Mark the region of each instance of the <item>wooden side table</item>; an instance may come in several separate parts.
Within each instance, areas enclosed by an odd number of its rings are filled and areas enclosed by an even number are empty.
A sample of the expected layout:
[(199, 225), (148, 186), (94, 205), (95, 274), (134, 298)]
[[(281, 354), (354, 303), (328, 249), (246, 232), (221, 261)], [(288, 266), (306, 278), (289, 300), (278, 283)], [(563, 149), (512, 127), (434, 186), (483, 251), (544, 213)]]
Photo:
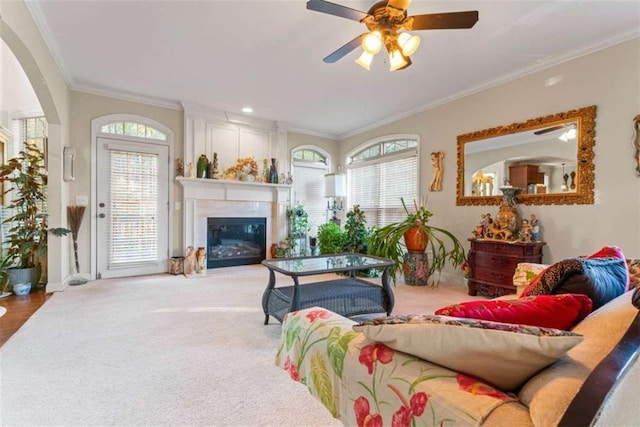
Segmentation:
[(512, 280), (517, 264), (523, 262), (542, 263), (542, 249), (546, 242), (509, 242), (486, 239), (468, 239), (471, 243), (471, 248), (468, 255), (468, 260), (473, 275), (468, 281), (468, 291), (469, 295), (485, 294), (491, 297), (496, 297), (517, 292)]

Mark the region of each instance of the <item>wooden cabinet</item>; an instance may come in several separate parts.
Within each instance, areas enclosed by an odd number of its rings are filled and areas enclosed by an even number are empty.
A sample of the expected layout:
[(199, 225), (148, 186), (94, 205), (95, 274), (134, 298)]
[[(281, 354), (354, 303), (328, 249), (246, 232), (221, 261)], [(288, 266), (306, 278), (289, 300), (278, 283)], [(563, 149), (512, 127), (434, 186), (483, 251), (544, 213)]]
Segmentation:
[(528, 165), (515, 165), (509, 167), (509, 182), (512, 186), (520, 188), (526, 193), (529, 184), (544, 184), (544, 173), (540, 173), (539, 169), (537, 165)]
[(491, 297), (495, 297), (517, 292), (512, 280), (517, 264), (521, 262), (542, 263), (542, 249), (545, 244), (544, 242), (507, 242), (492, 240), (483, 240), (469, 239), (471, 246), (468, 256), (468, 260), (473, 275), (468, 281), (468, 291), (469, 295), (485, 294)]

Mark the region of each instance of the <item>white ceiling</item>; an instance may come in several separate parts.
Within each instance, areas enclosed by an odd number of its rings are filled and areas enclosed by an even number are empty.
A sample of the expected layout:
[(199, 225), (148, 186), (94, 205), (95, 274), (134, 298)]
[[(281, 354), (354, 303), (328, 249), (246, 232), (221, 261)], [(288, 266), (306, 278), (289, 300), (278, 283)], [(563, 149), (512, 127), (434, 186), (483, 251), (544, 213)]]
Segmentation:
[[(181, 102), (197, 104), (237, 114), (245, 104), (254, 107), (254, 117), (286, 123), (293, 128), (338, 138), (509, 79), (638, 36), (640, 25), (640, 1), (599, 1), (431, 1), (414, 0), (408, 9), (410, 15), (439, 12), (479, 10), (479, 22), (470, 30), (418, 31), (423, 43), (412, 57), (413, 65), (403, 71), (389, 72), (380, 54), (375, 58), (370, 73), (355, 64), (360, 48), (334, 64), (323, 64), (322, 58), (366, 30), (362, 23), (307, 10), (305, 0), (165, 1), (103, 1), (28, 0), (28, 5), (71, 87), (75, 89), (133, 97), (145, 97), (158, 103), (177, 106)], [(374, 1), (334, 1), (366, 12)]]

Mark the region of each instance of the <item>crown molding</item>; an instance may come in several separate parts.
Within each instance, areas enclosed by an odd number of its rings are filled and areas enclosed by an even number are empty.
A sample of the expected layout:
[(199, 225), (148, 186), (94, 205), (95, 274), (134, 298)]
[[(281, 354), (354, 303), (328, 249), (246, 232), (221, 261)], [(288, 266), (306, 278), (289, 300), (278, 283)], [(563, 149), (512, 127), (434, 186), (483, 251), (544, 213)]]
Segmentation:
[(312, 130), (303, 128), (294, 127), (290, 127), (287, 129), (289, 132), (293, 132), (321, 138), (328, 139), (333, 141), (337, 141), (340, 139), (338, 135), (317, 131)]
[(140, 103), (158, 107), (182, 111), (183, 109), (179, 102), (165, 99), (142, 95), (132, 93), (128, 93), (111, 89), (103, 88), (88, 84), (75, 84), (70, 85), (70, 89), (74, 91), (117, 99), (125, 101)]
[(571, 50), (517, 71), (483, 83), (474, 87), (424, 105), (353, 130), (342, 134), (338, 135), (338, 140), (343, 140), (362, 133), (397, 121), (460, 99), (532, 74), (552, 67), (596, 52), (633, 39), (640, 37), (640, 29), (635, 29), (622, 33), (581, 48)]
[(68, 87), (73, 81), (73, 80), (64, 62), (58, 46), (55, 42), (55, 40), (49, 27), (47, 24), (39, 2), (32, 0), (25, 0), (24, 3), (28, 11), (32, 17), (42, 39), (60, 72)]

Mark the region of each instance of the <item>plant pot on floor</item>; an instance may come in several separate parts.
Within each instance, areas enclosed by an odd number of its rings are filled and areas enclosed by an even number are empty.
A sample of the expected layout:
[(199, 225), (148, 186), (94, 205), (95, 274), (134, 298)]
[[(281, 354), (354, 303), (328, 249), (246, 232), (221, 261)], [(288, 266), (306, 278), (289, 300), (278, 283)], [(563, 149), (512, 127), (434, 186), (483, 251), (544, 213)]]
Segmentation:
[(31, 291), (37, 288), (41, 275), (41, 266), (40, 265), (30, 268), (9, 268), (5, 270), (7, 274), (10, 286), (19, 283), (30, 283), (31, 287)]

